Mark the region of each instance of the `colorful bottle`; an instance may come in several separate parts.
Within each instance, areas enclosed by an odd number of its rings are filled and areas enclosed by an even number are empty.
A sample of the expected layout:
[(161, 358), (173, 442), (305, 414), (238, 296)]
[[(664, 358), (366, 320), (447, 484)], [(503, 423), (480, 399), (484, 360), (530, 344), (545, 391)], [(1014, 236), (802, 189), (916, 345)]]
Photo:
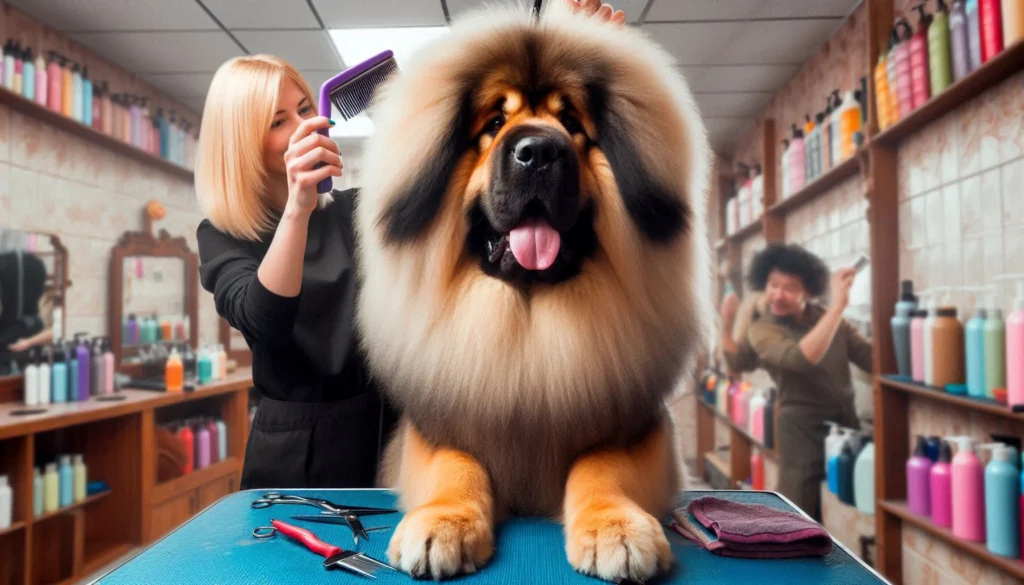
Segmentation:
[[(889, 60), (890, 64), (894, 69), (896, 80), (898, 111), (900, 120), (914, 111), (914, 85), (910, 52), (911, 40), (913, 36), (913, 31), (908, 21), (901, 18), (896, 24), (895, 33), (898, 41), (893, 50), (893, 54)], [(890, 92), (894, 82), (890, 77)]]
[(183, 446), (183, 450), (186, 455), (186, 461), (183, 467), (183, 474), (191, 473), (195, 468), (194, 446), (195, 440), (194, 434), (187, 423), (178, 430), (177, 435), (181, 439)]
[(819, 176), (818, 169), (818, 165), (820, 161), (820, 126), (816, 125), (816, 118), (809, 115), (805, 115), (806, 122), (804, 126), (805, 138), (805, 166), (806, 180), (809, 184)]
[(40, 405), (47, 405), (51, 403), (51, 386), (52, 372), (48, 357), (45, 348), (41, 347), (38, 353), (39, 357), (38, 370), (38, 396)]
[(71, 66), (66, 58), (62, 58), (61, 65), (61, 73), (62, 77), (61, 86), (62, 93), (61, 106), (61, 113), (68, 117), (73, 117), (74, 112), (73, 107), (74, 102), (73, 95), (74, 95), (73, 72)]
[(58, 341), (52, 348), (51, 385), (49, 392), (53, 403), (63, 403), (67, 401), (68, 395), (68, 370), (62, 345)]
[(900, 376), (910, 377), (912, 373), (911, 354), (911, 321), (913, 312), (917, 310), (917, 298), (913, 292), (913, 282), (905, 279), (901, 284), (901, 292), (900, 299), (896, 304), (896, 311), (894, 316), (891, 320), (891, 326), (897, 365), (897, 371)]
[(968, 40), (970, 71), (977, 69), (982, 64), (981, 34), (980, 21), (979, 0), (966, 0), (965, 5), (965, 11), (967, 19)]
[(13, 493), (8, 481), (8, 475), (0, 475), (0, 530), (5, 530), (11, 526), (13, 518)]
[(838, 496), (841, 501), (849, 505), (855, 505), (853, 490), (853, 477), (854, 455), (851, 447), (848, 443), (843, 446), (842, 452), (837, 458), (837, 463), (836, 467), (837, 471)]
[(76, 399), (80, 401), (88, 400), (91, 395), (91, 354), (85, 340), (85, 333), (79, 333), (75, 335), (77, 340), (76, 353), (78, 377), (76, 387), (77, 392)]
[(218, 432), (218, 460), (225, 460), (227, 457), (227, 433), (226, 424), (221, 420), (217, 420), (216, 424)]
[(984, 470), (974, 450), (974, 442), (972, 438), (964, 436), (947, 437), (947, 441), (958, 444), (957, 452), (952, 460), (951, 469), (952, 487), (951, 491), (952, 511), (952, 529), (955, 537), (971, 542), (983, 542), (985, 537), (984, 488)]
[(1016, 466), (1015, 458), (1007, 445), (1000, 443), (992, 443), (981, 446), (992, 451), (992, 456), (984, 471), (985, 514), (986, 542), (989, 552), (1004, 557), (1017, 558), (1021, 555), (1020, 538), (1020, 513), (1017, 507), (1021, 497), (1020, 473)]
[(997, 280), (1016, 280), (1016, 296), (1013, 309), (1006, 321), (1005, 328), (1005, 342), (1006, 386), (1008, 394), (1008, 405), (1016, 411), (1024, 404), (1024, 275), (1004, 275)]
[(36, 79), (34, 85), (35, 98), (36, 103), (45, 107), (49, 107), (49, 88), (48, 65), (42, 53), (40, 53), (36, 58), (34, 65)]
[(877, 63), (874, 70), (875, 96), (875, 107), (878, 114), (878, 119), (879, 129), (883, 130), (889, 127), (893, 123), (891, 111), (891, 101), (887, 62), (888, 52), (881, 52)]
[(88, 126), (93, 126), (93, 84), (88, 75), (88, 67), (83, 67), (81, 78), (81, 86), (82, 94), (81, 101), (82, 117), (81, 121)]
[(1024, 3), (1020, 0), (1002, 0), (1002, 12), (1003, 40), (1004, 46), (1009, 47), (1019, 41), (1024, 40)]
[(932, 465), (929, 478), (932, 522), (937, 526), (948, 528), (952, 527), (952, 473), (951, 469), (952, 451), (949, 442), (942, 442), (938, 460)]
[(944, 0), (937, 0), (937, 8), (932, 21), (928, 29), (928, 37), (931, 95), (936, 95), (944, 91), (952, 82), (952, 73), (950, 47), (950, 16), (948, 8)]
[(755, 449), (751, 457), (750, 466), (751, 464), (751, 482), (753, 490), (765, 490), (765, 476), (764, 461), (763, 457), (758, 449)]
[(24, 65), (22, 57), (22, 54), (19, 43), (15, 43), (12, 51), (14, 67), (14, 74), (13, 85), (10, 89), (15, 93), (20, 95), (23, 90), (24, 73), (23, 70)]
[(751, 435), (758, 441), (763, 443), (764, 433), (764, 409), (766, 402), (765, 392), (759, 388), (754, 390), (754, 395), (750, 401), (750, 411), (748, 417)]
[(39, 383), (39, 368), (35, 350), (33, 347), (28, 353), (28, 361), (23, 373), (24, 379), (24, 404), (27, 406), (35, 406), (39, 404), (40, 400), (39, 394), (40, 390)]
[(37, 467), (33, 469), (33, 516), (37, 518), (44, 513), (45, 505), (45, 496), (44, 481), (40, 469)]
[(78, 401), (78, 378), (79, 376), (78, 370), (77, 351), (74, 342), (69, 342), (65, 349), (68, 360), (68, 401)]
[(207, 428), (204, 424), (200, 423), (193, 432), (195, 437), (195, 469), (202, 469), (210, 465), (209, 454), (210, 456), (210, 441), (211, 437)]
[(790, 143), (789, 156), (790, 169), (788, 173), (792, 187), (792, 193), (795, 193), (803, 189), (807, 181), (805, 163), (805, 143), (803, 131), (794, 123), (792, 126), (793, 137)]
[(930, 86), (930, 73), (928, 49), (928, 29), (933, 17), (925, 12), (925, 5), (922, 3), (912, 8), (919, 11), (919, 19), (916, 30), (911, 38), (909, 47), (913, 96), (913, 108), (917, 109), (924, 105), (931, 97)]
[(101, 85), (101, 99), (100, 108), (102, 124), (100, 129), (104, 134), (113, 135), (113, 116), (114, 118), (112, 97), (110, 92), (108, 83), (105, 80)]
[(91, 125), (92, 128), (98, 131), (102, 131), (103, 126), (102, 113), (102, 87), (99, 85), (91, 82), (90, 86), (92, 94), (91, 97), (92, 104)]
[(22, 55), (22, 59), (23, 63), (22, 68), (22, 95), (29, 100), (35, 100), (36, 92), (36, 78), (35, 63), (33, 59), (31, 48), (26, 48)]
[(112, 351), (112, 346), (110, 338), (104, 338), (102, 347), (103, 351), (103, 366), (105, 371), (104, 378), (104, 386), (102, 392), (104, 394), (114, 394), (115, 366), (115, 360)]
[(952, 384), (963, 384), (965, 380), (965, 373), (964, 360), (965, 356), (963, 327), (958, 318), (956, 307), (951, 304), (948, 295), (937, 309), (931, 332), (932, 342), (932, 385), (942, 388)]
[(938, 461), (941, 447), (942, 441), (939, 437), (934, 435), (927, 438), (926, 443), (926, 452), (928, 457), (933, 463)]
[[(842, 99), (840, 95), (840, 90), (836, 89), (830, 95), (828, 101), (828, 120), (829, 168), (836, 166), (842, 160), (841, 153), (841, 119)], [(883, 62), (882, 72), (884, 76), (884, 53), (881, 58)]]
[(54, 512), (60, 508), (60, 487), (59, 476), (56, 463), (50, 463), (45, 466), (44, 483), (44, 511), (47, 513)]
[(986, 398), (986, 381), (984, 347), (984, 326), (987, 316), (985, 308), (976, 294), (976, 307), (972, 317), (965, 326), (965, 346), (967, 391), (969, 396), (973, 398)]
[(952, 0), (952, 5), (949, 17), (950, 51), (952, 60), (953, 80), (958, 81), (971, 72), (968, 22), (964, 0)]
[(75, 454), (73, 460), (74, 501), (79, 502), (83, 500), (87, 497), (86, 489), (87, 483), (87, 469), (81, 454)]
[(995, 389), (1006, 389), (1006, 352), (1005, 348), (1006, 332), (1002, 311), (997, 302), (994, 290), (989, 286), (990, 291), (986, 298), (987, 317), (983, 325), (983, 347), (985, 382), (985, 397), (989, 399), (995, 399)]
[(172, 348), (171, 353), (165, 365), (165, 384), (167, 392), (181, 392), (183, 388), (183, 364), (178, 353), (176, 348)]
[(95, 338), (92, 343), (92, 359), (90, 367), (91, 377), (91, 383), (90, 388), (92, 396), (102, 394), (105, 386), (105, 382), (104, 378), (105, 372), (105, 365), (103, 357), (103, 350), (100, 338)]
[(922, 516), (928, 516), (931, 511), (931, 505), (929, 485), (932, 462), (927, 456), (927, 446), (925, 437), (918, 435), (915, 449), (912, 456), (908, 460), (906, 464), (907, 484), (907, 497), (908, 507), (911, 513)]
[(981, 62), (986, 63), (1004, 49), (1003, 38), (1002, 12), (1000, 0), (979, 0), (979, 13), (981, 48)]
[(211, 464), (220, 461), (219, 450), (219, 430), (216, 423), (212, 420), (207, 422), (206, 427), (209, 434), (209, 440), (210, 444), (209, 449), (209, 460)]
[(13, 39), (9, 39), (4, 46), (3, 53), (3, 83), (5, 88), (13, 91), (14, 87), (14, 82), (16, 70), (15, 64), (14, 43)]
[(873, 516), (875, 511), (875, 491), (874, 482), (875, 450), (873, 441), (869, 441), (862, 448), (856, 459), (854, 466), (854, 501), (857, 508), (864, 514)]
[(56, 112), (62, 112), (63, 96), (63, 91), (62, 86), (63, 76), (60, 59), (56, 53), (50, 51), (50, 59), (46, 67), (47, 73), (48, 92), (47, 104), (50, 109)]
[(838, 424), (827, 420), (824, 424), (830, 428), (829, 432), (826, 436), (824, 444), (825, 462), (826, 466), (825, 471), (828, 476), (828, 467), (829, 461), (840, 453), (845, 439)]
[(76, 62), (72, 67), (72, 75), (71, 79), (72, 85), (72, 117), (79, 122), (83, 122), (83, 94), (81, 70), (79, 65)]
[(926, 308), (928, 314), (924, 317), (923, 328), (923, 338), (924, 362), (923, 380), (925, 385), (933, 385), (934, 381), (933, 362), (933, 328), (935, 319), (937, 315), (937, 304), (933, 302), (931, 296), (929, 296)]
[(74, 471), (71, 464), (71, 459), (69, 455), (62, 455), (60, 458), (59, 473), (59, 478), (60, 508), (70, 506), (74, 501)]

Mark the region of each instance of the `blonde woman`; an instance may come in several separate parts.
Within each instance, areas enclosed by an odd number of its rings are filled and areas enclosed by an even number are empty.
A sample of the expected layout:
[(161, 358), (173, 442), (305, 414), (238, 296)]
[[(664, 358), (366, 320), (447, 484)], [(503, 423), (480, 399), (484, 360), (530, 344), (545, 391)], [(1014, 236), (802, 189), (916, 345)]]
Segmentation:
[(373, 487), (382, 444), (396, 418), (367, 380), (353, 325), (356, 278), (352, 219), (354, 191), (318, 195), (317, 182), (342, 175), (342, 163), (336, 143), (316, 132), (334, 123), (316, 114), (314, 95), (301, 75), (285, 61), (269, 55), (252, 55), (229, 60), (215, 73), (205, 105), (196, 166), (196, 194), (207, 218), (198, 227), (201, 283), (214, 296), (217, 312), (243, 335), (253, 354), (253, 382), (261, 397), (244, 458), (241, 488), (330, 487)]

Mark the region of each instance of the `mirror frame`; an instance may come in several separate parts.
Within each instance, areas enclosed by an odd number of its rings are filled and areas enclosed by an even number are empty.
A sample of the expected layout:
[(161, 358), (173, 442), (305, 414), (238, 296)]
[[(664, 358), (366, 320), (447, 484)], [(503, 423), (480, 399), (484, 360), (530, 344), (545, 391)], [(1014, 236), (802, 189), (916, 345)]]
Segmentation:
[(108, 332), (117, 369), (122, 369), (123, 263), (125, 258), (136, 256), (175, 257), (185, 260), (185, 305), (189, 318), (189, 342), (192, 347), (197, 346), (199, 332), (198, 303), (198, 255), (189, 249), (184, 237), (172, 237), (162, 228), (155, 238), (150, 231), (133, 232), (126, 231), (111, 251), (108, 323)]

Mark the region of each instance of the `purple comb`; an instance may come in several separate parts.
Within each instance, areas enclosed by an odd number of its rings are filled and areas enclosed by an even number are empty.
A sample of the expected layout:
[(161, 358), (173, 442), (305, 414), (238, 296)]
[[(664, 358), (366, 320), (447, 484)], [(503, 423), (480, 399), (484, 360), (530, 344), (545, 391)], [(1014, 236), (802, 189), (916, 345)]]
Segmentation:
[[(345, 120), (349, 120), (365, 110), (373, 98), (378, 88), (390, 78), (391, 74), (398, 70), (392, 51), (387, 50), (338, 74), (322, 84), (319, 94), (319, 115), (330, 118), (332, 113), (332, 103), (338, 109)], [(318, 193), (324, 193), (331, 191), (333, 187), (332, 178), (328, 177), (318, 184)], [(325, 136), (329, 136), (328, 128), (317, 131)]]

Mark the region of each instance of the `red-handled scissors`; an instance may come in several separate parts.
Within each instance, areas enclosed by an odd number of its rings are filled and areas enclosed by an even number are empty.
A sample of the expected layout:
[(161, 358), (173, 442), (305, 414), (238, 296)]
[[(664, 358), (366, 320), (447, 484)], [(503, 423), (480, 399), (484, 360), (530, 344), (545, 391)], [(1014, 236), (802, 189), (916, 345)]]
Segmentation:
[(328, 569), (336, 566), (370, 578), (376, 578), (373, 573), (379, 568), (395, 569), (389, 565), (372, 558), (361, 552), (350, 551), (325, 543), (309, 530), (294, 526), (272, 518), (270, 526), (261, 526), (253, 530), (253, 537), (258, 538), (269, 538), (279, 532), (299, 541), (310, 550), (324, 557), (323, 566)]

